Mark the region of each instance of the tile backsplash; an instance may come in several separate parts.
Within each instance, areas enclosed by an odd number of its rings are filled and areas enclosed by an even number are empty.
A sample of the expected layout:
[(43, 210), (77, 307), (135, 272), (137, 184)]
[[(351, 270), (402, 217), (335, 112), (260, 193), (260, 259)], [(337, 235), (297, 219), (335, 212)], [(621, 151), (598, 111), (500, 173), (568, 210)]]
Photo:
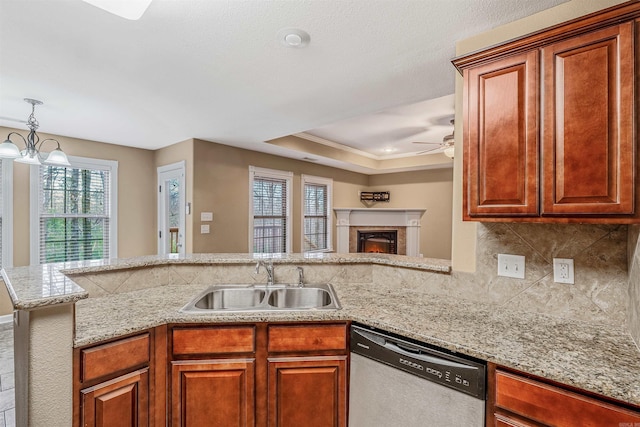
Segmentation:
[[(636, 273), (635, 288), (635, 311), (629, 308), (629, 280), (627, 258), (628, 227), (624, 225), (489, 223), (482, 223), (478, 225), (476, 273), (454, 272), (451, 276), (432, 275), (422, 282), (422, 290), (431, 293), (448, 295), (465, 299), (491, 303), (511, 309), (542, 313), (562, 318), (601, 324), (625, 330), (632, 316), (639, 317), (637, 305), (640, 295), (640, 282)], [(497, 276), (497, 257), (499, 253), (505, 254), (524, 255), (526, 259), (525, 280)], [(561, 284), (553, 282), (553, 258), (574, 258), (575, 274), (575, 285)], [(636, 269), (640, 272), (640, 249), (636, 257)]]
[[(493, 299), (514, 309), (539, 312), (561, 317), (604, 324), (624, 328), (627, 320), (627, 305), (629, 284), (627, 258), (627, 226), (619, 225), (494, 223), (496, 224), (479, 224), (476, 280), (486, 283)], [(499, 253), (526, 255), (526, 279), (512, 279), (497, 276), (497, 257)], [(553, 282), (553, 258), (574, 258), (575, 274), (575, 285), (561, 284)]]
[(627, 313), (627, 322), (628, 328), (637, 345), (640, 347), (640, 237), (640, 225), (634, 225), (629, 226), (628, 241), (629, 278), (628, 300)]

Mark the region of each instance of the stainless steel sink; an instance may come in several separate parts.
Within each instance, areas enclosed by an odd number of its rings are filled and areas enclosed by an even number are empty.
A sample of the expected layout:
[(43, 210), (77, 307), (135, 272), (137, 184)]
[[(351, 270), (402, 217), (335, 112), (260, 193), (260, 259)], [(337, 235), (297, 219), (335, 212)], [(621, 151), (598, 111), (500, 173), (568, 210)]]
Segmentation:
[(266, 311), (330, 310), (342, 309), (331, 284), (309, 285), (302, 287), (295, 285), (276, 284), (271, 286), (243, 284), (232, 284), (228, 285), (213, 285), (197, 295), (181, 309), (182, 312), (189, 313)]
[(264, 290), (248, 288), (230, 288), (214, 290), (206, 293), (195, 302), (194, 306), (199, 309), (212, 310), (223, 309), (244, 309), (256, 307), (261, 304), (266, 294)]
[(315, 287), (311, 288), (292, 288), (278, 289), (271, 292), (268, 301), (268, 305), (277, 308), (282, 308), (289, 309), (294, 308), (298, 309), (313, 308), (321, 308), (331, 305), (333, 300), (331, 295), (327, 290), (320, 288)]

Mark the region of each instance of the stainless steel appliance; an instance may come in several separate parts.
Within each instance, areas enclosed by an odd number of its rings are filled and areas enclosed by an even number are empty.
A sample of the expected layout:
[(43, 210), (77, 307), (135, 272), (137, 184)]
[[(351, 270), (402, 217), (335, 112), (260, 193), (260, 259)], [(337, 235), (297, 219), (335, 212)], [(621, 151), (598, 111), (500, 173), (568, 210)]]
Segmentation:
[(444, 352), (374, 329), (353, 325), (351, 329), (351, 345), (349, 427), (480, 427), (485, 425), (485, 388), (486, 364)]

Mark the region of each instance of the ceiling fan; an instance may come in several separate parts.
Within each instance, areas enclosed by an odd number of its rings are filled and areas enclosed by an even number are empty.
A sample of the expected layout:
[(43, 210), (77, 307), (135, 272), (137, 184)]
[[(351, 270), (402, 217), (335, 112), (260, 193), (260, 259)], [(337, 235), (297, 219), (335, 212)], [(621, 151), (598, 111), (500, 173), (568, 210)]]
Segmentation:
[[(444, 152), (444, 154), (453, 159), (454, 147), (455, 140), (454, 137), (454, 130), (452, 133), (443, 137), (443, 139), (441, 143), (432, 142), (414, 141), (413, 144), (423, 144), (435, 146), (435, 147), (425, 150), (416, 153), (416, 155), (426, 154), (431, 152), (435, 153)], [(449, 124), (454, 125), (454, 120), (451, 120)]]
[(4, 116), (0, 116), (0, 121), (9, 121), (26, 124), (27, 122), (26, 120), (18, 119)]

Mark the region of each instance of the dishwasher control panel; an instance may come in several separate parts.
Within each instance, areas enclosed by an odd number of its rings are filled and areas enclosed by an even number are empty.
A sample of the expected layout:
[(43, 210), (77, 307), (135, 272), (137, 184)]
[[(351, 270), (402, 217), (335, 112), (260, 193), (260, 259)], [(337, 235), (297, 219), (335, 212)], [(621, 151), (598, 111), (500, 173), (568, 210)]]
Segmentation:
[(485, 387), (486, 365), (463, 357), (456, 356), (389, 335), (377, 330), (372, 330), (353, 325), (351, 329), (351, 352), (358, 354), (431, 381), (454, 389), (485, 401)]

